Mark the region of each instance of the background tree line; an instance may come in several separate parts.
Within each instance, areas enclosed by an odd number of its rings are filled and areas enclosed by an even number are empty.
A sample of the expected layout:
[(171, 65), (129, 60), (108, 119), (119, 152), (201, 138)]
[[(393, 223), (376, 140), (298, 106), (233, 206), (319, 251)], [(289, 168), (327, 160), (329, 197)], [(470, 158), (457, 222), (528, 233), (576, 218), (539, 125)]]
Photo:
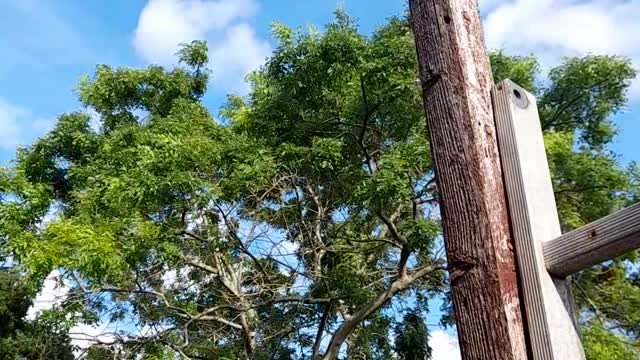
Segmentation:
[[(5, 359), (72, 359), (68, 329), (75, 323), (127, 323), (76, 355), (92, 359), (176, 359), (429, 359), (427, 311), (430, 299), (448, 297), (446, 267), (434, 177), (417, 74), (415, 46), (408, 18), (392, 18), (370, 36), (361, 35), (352, 19), (338, 10), (336, 18), (322, 30), (293, 30), (277, 23), (271, 28), (278, 45), (264, 66), (248, 76), (251, 89), (246, 97), (231, 95), (216, 120), (202, 103), (209, 77), (206, 43), (195, 41), (179, 50), (180, 66), (170, 70), (155, 65), (144, 69), (116, 68), (100, 64), (93, 75), (82, 80), (77, 91), (85, 110), (61, 115), (54, 129), (28, 147), (18, 149), (15, 162), (0, 172), (0, 238), (10, 269), (3, 270), (0, 295), (10, 306), (0, 307), (1, 335)], [(495, 81), (510, 78), (537, 96), (559, 213), (566, 232), (639, 200), (640, 172), (634, 163), (625, 168), (608, 146), (617, 134), (612, 115), (625, 108), (627, 90), (636, 73), (627, 59), (611, 56), (570, 57), (544, 75), (534, 56), (513, 56), (498, 51), (490, 54)], [(636, 252), (576, 275), (572, 281), (588, 359), (637, 359), (640, 348), (640, 284)], [(31, 323), (23, 320), (37, 285), (55, 269), (71, 287), (64, 302)], [(455, 324), (455, 309), (445, 304), (442, 324)], [(39, 346), (56, 338), (56, 354), (39, 352)]]

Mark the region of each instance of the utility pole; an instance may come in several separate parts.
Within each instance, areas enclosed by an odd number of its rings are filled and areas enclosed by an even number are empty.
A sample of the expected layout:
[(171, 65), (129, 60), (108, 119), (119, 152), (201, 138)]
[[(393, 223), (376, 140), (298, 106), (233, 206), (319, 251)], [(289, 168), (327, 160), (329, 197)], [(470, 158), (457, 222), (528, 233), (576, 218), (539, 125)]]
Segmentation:
[(423, 95), (441, 209), (453, 301), (463, 360), (523, 360), (528, 359), (513, 243), (511, 235), (491, 98), (493, 81), (484, 43), (479, 13), (476, 0), (409, 0), (410, 8), (417, 49)]

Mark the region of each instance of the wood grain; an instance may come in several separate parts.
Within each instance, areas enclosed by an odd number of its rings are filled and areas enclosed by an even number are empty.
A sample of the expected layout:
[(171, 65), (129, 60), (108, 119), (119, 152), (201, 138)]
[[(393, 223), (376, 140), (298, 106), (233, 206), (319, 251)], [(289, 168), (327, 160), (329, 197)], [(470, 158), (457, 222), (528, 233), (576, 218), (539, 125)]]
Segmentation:
[(515, 242), (530, 347), (533, 360), (577, 360), (585, 358), (574, 319), (573, 302), (569, 289), (569, 282), (563, 278), (552, 279), (546, 269), (542, 248), (544, 244), (560, 235), (561, 231), (536, 103), (533, 96), (509, 80), (505, 80), (496, 86), (493, 93), (494, 108), (498, 138), (508, 202), (513, 237)]
[(548, 271), (557, 276), (566, 276), (586, 269), (601, 262), (613, 259), (630, 251), (640, 248), (640, 203), (639, 203), (563, 235), (545, 244), (544, 249), (544, 255)]
[(476, 0), (410, 0), (410, 7), (416, 42), (425, 109), (440, 201), (453, 300), (461, 350), (463, 359), (524, 360), (527, 356), (513, 247), (510, 236), (507, 210), (490, 96), (493, 81), (485, 48)]

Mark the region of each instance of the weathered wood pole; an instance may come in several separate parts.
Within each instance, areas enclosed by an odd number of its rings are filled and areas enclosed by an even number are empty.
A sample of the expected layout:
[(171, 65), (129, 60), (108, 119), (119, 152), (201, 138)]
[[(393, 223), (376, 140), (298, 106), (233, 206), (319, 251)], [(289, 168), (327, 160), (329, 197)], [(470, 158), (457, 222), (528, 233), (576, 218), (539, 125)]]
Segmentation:
[(479, 13), (476, 0), (409, 0), (411, 15), (415, 35), (426, 116), (438, 187), (453, 300), (462, 356), (466, 360), (488, 360), (527, 359), (527, 353), (513, 246), (511, 237), (491, 100), (493, 81), (484, 43)]

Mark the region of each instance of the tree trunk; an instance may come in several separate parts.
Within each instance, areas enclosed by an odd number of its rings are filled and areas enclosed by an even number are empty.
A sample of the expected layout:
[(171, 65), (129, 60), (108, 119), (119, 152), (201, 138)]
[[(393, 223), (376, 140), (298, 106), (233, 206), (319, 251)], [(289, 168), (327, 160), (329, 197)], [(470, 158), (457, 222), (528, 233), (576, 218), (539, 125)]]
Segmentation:
[(416, 41), (425, 109), (438, 188), (455, 314), (463, 359), (524, 360), (527, 356), (521, 306), (519, 299), (515, 259), (511, 237), (490, 95), (493, 81), (485, 50), (478, 8), (475, 0), (409, 0)]

